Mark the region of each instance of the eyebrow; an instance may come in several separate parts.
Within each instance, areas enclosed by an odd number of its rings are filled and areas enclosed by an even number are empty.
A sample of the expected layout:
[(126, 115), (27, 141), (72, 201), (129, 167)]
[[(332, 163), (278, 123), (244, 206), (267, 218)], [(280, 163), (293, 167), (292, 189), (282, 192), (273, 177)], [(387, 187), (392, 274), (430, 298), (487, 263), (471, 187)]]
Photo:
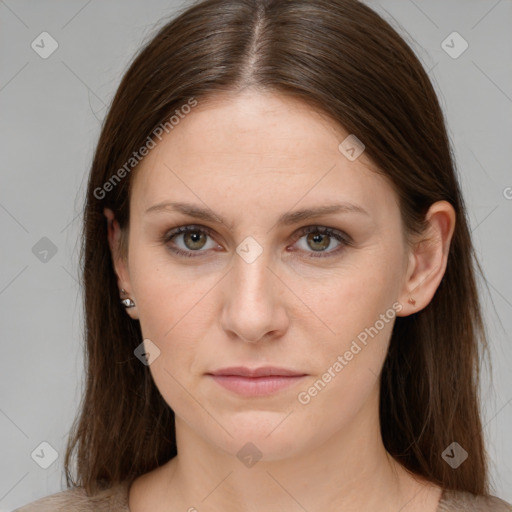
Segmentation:
[[(352, 203), (343, 202), (312, 208), (307, 208), (290, 212), (283, 213), (278, 219), (277, 224), (286, 226), (291, 225), (313, 218), (336, 213), (355, 213), (369, 216), (368, 212), (360, 206)], [(213, 223), (223, 223), (231, 229), (233, 226), (220, 216), (216, 214), (210, 209), (201, 207), (190, 203), (180, 202), (164, 202), (152, 206), (145, 210), (145, 214), (166, 211), (176, 211), (188, 216), (201, 220)]]

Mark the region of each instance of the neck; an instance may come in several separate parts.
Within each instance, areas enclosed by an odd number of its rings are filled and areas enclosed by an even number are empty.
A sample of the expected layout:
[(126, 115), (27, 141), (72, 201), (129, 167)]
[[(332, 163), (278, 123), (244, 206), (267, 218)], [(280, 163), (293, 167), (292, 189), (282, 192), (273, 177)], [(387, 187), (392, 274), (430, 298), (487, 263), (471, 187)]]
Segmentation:
[(424, 504), (425, 492), (421, 497), (422, 486), (410, 475), (386, 452), (382, 440), (378, 421), (371, 417), (371, 411), (379, 411), (375, 404), (367, 404), (352, 423), (306, 451), (301, 451), (290, 457), (272, 459), (264, 455), (253, 465), (246, 466), (239, 458), (220, 449), (195, 433), (186, 423), (176, 417), (176, 436), (179, 453), (164, 466), (164, 484), (160, 503), (167, 503), (167, 507), (162, 507), (162, 511), (174, 510), (174, 503), (180, 502), (182, 510), (199, 511), (216, 510), (244, 512), (279, 510), (285, 511), (314, 510), (357, 512), (368, 510), (391, 511), (402, 510), (407, 512), (426, 509), (414, 506), (420, 501)]

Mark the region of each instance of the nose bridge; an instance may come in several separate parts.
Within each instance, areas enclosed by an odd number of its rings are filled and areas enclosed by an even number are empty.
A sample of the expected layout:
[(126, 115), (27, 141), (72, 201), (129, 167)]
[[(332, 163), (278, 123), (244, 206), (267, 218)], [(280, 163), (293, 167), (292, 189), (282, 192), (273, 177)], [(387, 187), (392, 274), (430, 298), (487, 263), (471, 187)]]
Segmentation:
[(272, 254), (253, 238), (249, 237), (237, 246), (229, 278), (226, 284), (225, 300), (223, 306), (222, 319), (224, 329), (234, 332), (240, 337), (248, 341), (257, 341), (271, 331), (279, 331), (284, 327), (283, 320), (285, 316), (282, 304), (279, 304), (278, 291), (279, 282), (274, 273), (267, 267), (271, 267)]
[(247, 250), (247, 245), (240, 245), (237, 249), (237, 255), (233, 263), (233, 283), (235, 286), (234, 291), (240, 295), (239, 300), (252, 301), (257, 301), (261, 303), (262, 300), (267, 301), (271, 299), (270, 289), (273, 283), (271, 283), (273, 275), (268, 268), (270, 264), (270, 251), (262, 251), (259, 255), (255, 253), (256, 248), (249, 246), (249, 250)]
[(272, 264), (272, 253), (270, 246), (269, 236), (265, 237), (263, 230), (257, 236), (247, 235), (238, 243), (235, 249), (236, 254), (233, 255), (232, 269), (234, 284), (238, 283), (238, 288), (242, 288), (242, 293), (247, 299), (251, 300), (251, 295), (256, 294), (265, 293), (265, 289), (269, 286), (272, 274), (267, 267)]
[(264, 248), (263, 244), (259, 242), (254, 238), (250, 236), (244, 239), (236, 248), (236, 254), (234, 258), (232, 271), (233, 273), (231, 287), (231, 292), (236, 299), (238, 305), (243, 308), (247, 307), (252, 308), (254, 313), (262, 314), (266, 308), (271, 308), (273, 304), (273, 295), (272, 291), (275, 286), (273, 273), (267, 268), (271, 263), (271, 251)]

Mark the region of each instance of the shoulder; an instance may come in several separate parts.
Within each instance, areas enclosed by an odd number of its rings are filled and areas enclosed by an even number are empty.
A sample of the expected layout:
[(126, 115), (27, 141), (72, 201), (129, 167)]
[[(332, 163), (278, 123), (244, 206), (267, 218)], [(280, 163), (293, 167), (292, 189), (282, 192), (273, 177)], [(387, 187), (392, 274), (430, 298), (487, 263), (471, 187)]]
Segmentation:
[(442, 494), (437, 511), (438, 512), (512, 512), (512, 505), (494, 496), (475, 495), (467, 492), (444, 489)]
[(87, 495), (84, 488), (79, 487), (59, 492), (39, 499), (14, 510), (13, 512), (129, 512), (128, 505), (128, 492), (129, 482), (124, 482), (108, 489), (103, 490), (92, 496)]

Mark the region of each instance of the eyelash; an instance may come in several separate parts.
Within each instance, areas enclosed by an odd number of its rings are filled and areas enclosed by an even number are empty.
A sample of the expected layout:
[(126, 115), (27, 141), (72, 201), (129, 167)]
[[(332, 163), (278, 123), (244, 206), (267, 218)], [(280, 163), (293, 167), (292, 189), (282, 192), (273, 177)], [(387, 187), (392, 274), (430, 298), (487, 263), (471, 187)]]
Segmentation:
[[(302, 227), (293, 237), (294, 244), (305, 235), (312, 233), (316, 233), (329, 236), (337, 240), (342, 244), (332, 251), (324, 252), (320, 251), (316, 254), (312, 253), (307, 257), (314, 258), (324, 258), (334, 256), (344, 250), (345, 246), (352, 246), (352, 239), (344, 233), (325, 226), (313, 226)], [(212, 238), (212, 231), (208, 228), (202, 226), (190, 225), (177, 227), (166, 233), (163, 237), (162, 242), (168, 244), (178, 235), (189, 232), (197, 232), (205, 234)], [(185, 251), (179, 248), (169, 246), (169, 249), (177, 255), (187, 257), (198, 257), (201, 255), (195, 253), (208, 252), (203, 250), (191, 251)]]

